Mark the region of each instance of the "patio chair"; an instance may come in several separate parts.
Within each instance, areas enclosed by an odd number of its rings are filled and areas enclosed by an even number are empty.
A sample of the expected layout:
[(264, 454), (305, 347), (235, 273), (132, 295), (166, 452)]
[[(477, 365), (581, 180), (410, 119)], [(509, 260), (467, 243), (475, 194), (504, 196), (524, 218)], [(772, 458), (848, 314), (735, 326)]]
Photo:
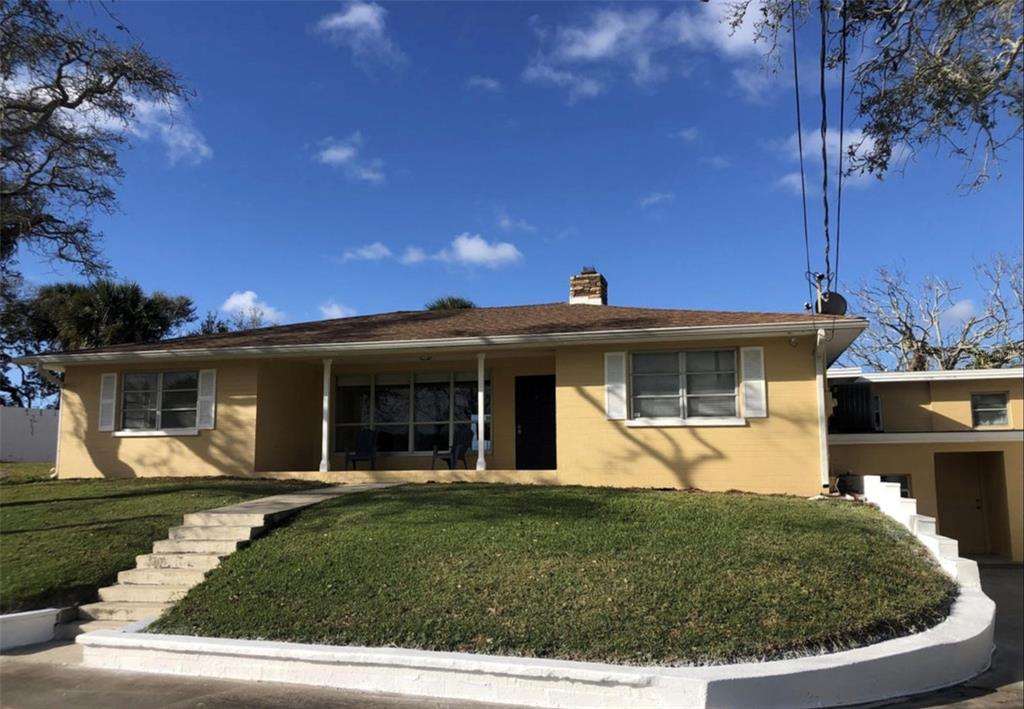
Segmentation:
[(460, 460), (467, 470), (468, 466), (467, 456), (472, 446), (473, 434), (471, 429), (464, 427), (458, 427), (455, 431), (451, 448), (447, 450), (440, 450), (436, 444), (433, 448), (433, 453), (431, 465), (431, 469), (434, 469), (437, 461), (441, 460), (445, 461), (450, 469), (454, 469)]
[(374, 470), (376, 465), (377, 445), (377, 439), (376, 432), (368, 429), (361, 429), (356, 434), (354, 445), (354, 450), (345, 449), (345, 470), (347, 470), (351, 461), (353, 470), (355, 470), (357, 461), (367, 461), (369, 464), (369, 469)]

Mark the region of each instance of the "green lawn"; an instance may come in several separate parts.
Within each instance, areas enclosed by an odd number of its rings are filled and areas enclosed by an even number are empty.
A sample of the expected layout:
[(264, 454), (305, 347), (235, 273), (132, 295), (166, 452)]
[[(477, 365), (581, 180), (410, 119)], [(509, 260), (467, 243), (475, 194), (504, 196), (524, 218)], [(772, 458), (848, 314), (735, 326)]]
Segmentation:
[(93, 599), (95, 589), (114, 582), (118, 571), (134, 567), (136, 555), (150, 552), (154, 540), (166, 538), (168, 527), (181, 523), (182, 514), (296, 489), (295, 483), (214, 478), (152, 479), (41, 482), (0, 485), (0, 611), (7, 612)]
[(12, 483), (33, 482), (48, 480), (54, 467), (54, 462), (12, 462), (0, 461), (0, 484), (4, 483), (8, 484)]
[(305, 510), (296, 519), (228, 559), (152, 628), (157, 632), (339, 644), (387, 646), (628, 663), (705, 663), (847, 648), (920, 629), (946, 616), (956, 586), (930, 563), (926, 553), (903, 529), (867, 506), (778, 497), (582, 488), (460, 484), (408, 486), (344, 496)]

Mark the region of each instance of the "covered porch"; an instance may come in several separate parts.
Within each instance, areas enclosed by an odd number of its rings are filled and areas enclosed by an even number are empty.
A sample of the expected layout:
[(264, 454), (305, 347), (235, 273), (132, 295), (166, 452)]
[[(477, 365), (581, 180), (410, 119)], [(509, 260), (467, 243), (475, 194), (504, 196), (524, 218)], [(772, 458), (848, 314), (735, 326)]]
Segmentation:
[[(260, 371), (256, 435), (256, 471), (274, 477), (315, 477), (326, 481), (505, 480), (523, 482), (524, 471), (554, 471), (557, 466), (555, 431), (555, 355), (553, 350), (501, 351), (450, 352), (419, 352), (382, 356), (332, 356), (318, 360), (281, 360), (265, 364)], [(357, 438), (374, 441), (375, 459), (372, 471), (368, 460), (346, 465), (346, 451), (355, 451)], [(445, 460), (435, 460), (434, 452), (450, 450), (455, 442), (469, 443), (466, 457), (452, 471)], [(553, 482), (553, 476), (540, 476), (537, 482)]]

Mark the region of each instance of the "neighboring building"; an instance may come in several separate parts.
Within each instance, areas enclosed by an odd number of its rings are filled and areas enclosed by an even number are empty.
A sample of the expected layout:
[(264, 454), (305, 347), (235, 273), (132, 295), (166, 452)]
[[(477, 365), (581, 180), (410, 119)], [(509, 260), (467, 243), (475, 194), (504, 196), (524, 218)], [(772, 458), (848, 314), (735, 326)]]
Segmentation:
[(1024, 556), (1024, 485), (1024, 369), (865, 373), (857, 369), (833, 369), (827, 374), (835, 406), (830, 421), (829, 447), (833, 474), (880, 474), (903, 485), (906, 494), (917, 499), (920, 513), (937, 517), (938, 533), (958, 539), (962, 553), (983, 555), (992, 554), (1020, 561)]
[(55, 462), (56, 455), (58, 420), (58, 411), (53, 409), (44, 409), (3, 406), (0, 410), (0, 462)]
[[(867, 325), (863, 319), (791, 314), (692, 311), (608, 306), (606, 279), (587, 270), (571, 278), (569, 303), (528, 306), (390, 313), (33, 357), (29, 362), (64, 372), (60, 449), (57, 466), (60, 477), (204, 475), (269, 475), (346, 480), (470, 480), (731, 490), (814, 496), (828, 484), (824, 371)], [(445, 449), (458, 431), (472, 431), (471, 470), (429, 471), (434, 445)], [(361, 429), (374, 429), (378, 445), (377, 471), (342, 472), (345, 452)], [(478, 440), (477, 422), (482, 407), (486, 423), (483, 446)]]

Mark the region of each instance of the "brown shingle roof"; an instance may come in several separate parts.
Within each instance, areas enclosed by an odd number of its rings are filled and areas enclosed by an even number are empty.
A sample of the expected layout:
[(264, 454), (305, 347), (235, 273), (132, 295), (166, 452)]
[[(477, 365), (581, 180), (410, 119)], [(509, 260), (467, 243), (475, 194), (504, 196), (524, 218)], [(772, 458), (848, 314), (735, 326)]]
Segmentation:
[(185, 337), (144, 344), (129, 344), (79, 351), (92, 353), (141, 352), (156, 350), (176, 350), (293, 345), (341, 344), (415, 340), (615, 331), (661, 328), (795, 323), (809, 325), (812, 316), (806, 313), (774, 313), (685, 310), (555, 303), (550, 304), (433, 311), (406, 311), (293, 324), (213, 335)]

